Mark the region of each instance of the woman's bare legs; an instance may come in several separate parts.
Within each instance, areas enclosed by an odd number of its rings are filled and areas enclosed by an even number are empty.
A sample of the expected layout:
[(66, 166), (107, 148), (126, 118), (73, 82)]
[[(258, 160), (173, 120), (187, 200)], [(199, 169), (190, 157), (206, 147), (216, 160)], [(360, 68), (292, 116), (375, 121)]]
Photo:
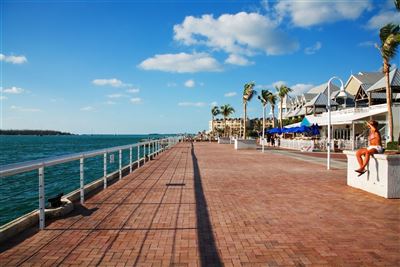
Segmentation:
[[(356, 170), (355, 171), (361, 174), (362, 174), (365, 172), (365, 168), (368, 164), (370, 159), (370, 155), (377, 153), (379, 152), (375, 149), (374, 148), (369, 150), (365, 148), (360, 148), (356, 153), (357, 160), (359, 164), (360, 168)], [(362, 157), (364, 154), (365, 158), (363, 161)]]

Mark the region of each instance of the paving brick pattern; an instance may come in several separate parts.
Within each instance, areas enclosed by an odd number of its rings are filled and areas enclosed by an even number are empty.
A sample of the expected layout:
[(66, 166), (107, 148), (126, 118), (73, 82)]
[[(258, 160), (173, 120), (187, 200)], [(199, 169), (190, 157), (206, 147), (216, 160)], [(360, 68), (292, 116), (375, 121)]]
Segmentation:
[(48, 223), (46, 230), (28, 232), (20, 237), (0, 246), (0, 266), (86, 266), (90, 265), (111, 266), (345, 266), (400, 266), (400, 200), (388, 200), (345, 186), (345, 170), (326, 170), (324, 166), (270, 153), (262, 154), (258, 151), (234, 151), (232, 146), (203, 143), (183, 143), (164, 153), (120, 181), (87, 200), (84, 206), (79, 208), (65, 218)]

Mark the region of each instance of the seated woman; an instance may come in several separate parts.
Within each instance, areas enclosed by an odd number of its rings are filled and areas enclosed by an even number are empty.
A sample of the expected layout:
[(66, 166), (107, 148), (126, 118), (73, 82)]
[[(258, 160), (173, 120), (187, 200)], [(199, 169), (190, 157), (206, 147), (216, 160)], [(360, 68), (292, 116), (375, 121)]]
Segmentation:
[[(361, 148), (357, 151), (356, 155), (360, 168), (356, 170), (355, 171), (360, 174), (357, 176), (360, 176), (366, 172), (365, 168), (368, 164), (370, 157), (370, 155), (375, 154), (379, 154), (383, 153), (383, 149), (381, 141), (381, 137), (379, 132), (378, 129), (378, 124), (376, 121), (372, 120), (367, 122), (367, 125), (370, 131), (368, 139), (369, 141), (369, 146), (366, 148)], [(363, 156), (365, 157), (364, 161), (362, 157)]]

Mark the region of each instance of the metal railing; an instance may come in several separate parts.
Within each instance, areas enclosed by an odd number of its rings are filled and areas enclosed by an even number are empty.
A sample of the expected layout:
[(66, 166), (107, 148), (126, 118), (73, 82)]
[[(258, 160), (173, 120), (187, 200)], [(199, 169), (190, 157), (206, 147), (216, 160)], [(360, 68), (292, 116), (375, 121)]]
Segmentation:
[[(17, 174), (23, 173), (34, 170), (38, 170), (39, 202), (39, 229), (45, 229), (45, 186), (44, 171), (46, 167), (57, 165), (73, 161), (79, 160), (80, 172), (80, 203), (84, 205), (85, 197), (85, 171), (84, 167), (85, 159), (91, 158), (96, 156), (103, 155), (103, 177), (98, 179), (97, 181), (103, 179), (104, 189), (107, 188), (107, 179), (109, 174), (107, 174), (107, 153), (119, 152), (118, 176), (120, 181), (122, 178), (122, 171), (129, 166), (129, 173), (132, 173), (132, 167), (135, 163), (139, 169), (141, 162), (145, 163), (155, 156), (169, 148), (182, 140), (181, 136), (156, 139), (133, 144), (103, 149), (71, 154), (66, 155), (19, 163), (0, 166), (0, 178)], [(122, 166), (122, 152), (125, 150), (129, 150), (129, 164), (125, 166)], [(133, 156), (133, 148), (137, 148), (137, 159), (134, 163), (132, 160)], [(143, 156), (141, 159), (140, 153), (143, 148)]]

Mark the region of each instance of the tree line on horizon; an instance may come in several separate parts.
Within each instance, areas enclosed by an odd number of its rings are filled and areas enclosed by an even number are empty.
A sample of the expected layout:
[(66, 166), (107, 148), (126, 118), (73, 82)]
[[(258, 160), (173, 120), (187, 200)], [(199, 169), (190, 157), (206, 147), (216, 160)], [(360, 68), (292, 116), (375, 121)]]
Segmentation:
[(0, 135), (73, 135), (73, 134), (65, 132), (50, 130), (16, 130), (12, 129), (8, 130), (4, 130), (0, 129)]

